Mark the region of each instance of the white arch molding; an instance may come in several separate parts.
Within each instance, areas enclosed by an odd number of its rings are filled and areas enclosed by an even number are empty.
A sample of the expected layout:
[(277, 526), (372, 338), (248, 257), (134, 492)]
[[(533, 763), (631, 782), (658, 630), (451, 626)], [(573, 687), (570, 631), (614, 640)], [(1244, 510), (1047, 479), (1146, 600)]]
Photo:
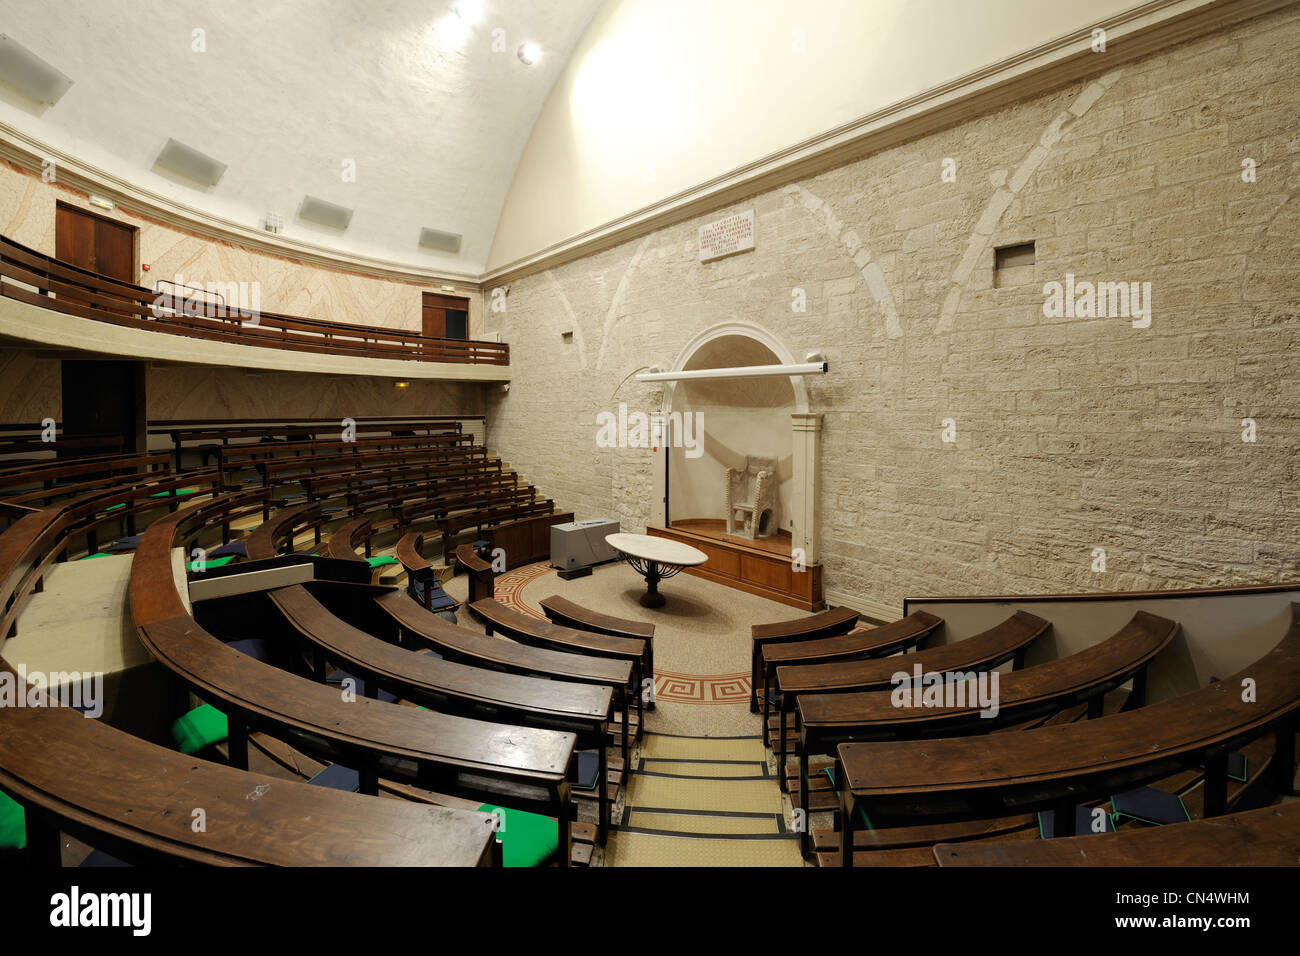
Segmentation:
[[(791, 445), (792, 449), (791, 538), (793, 548), (802, 552), (804, 562), (810, 566), (819, 560), (819, 502), (820, 444), (821, 414), (810, 412), (807, 386), (802, 375), (789, 376), (794, 393), (796, 410), (792, 415)], [(704, 346), (720, 338), (739, 336), (756, 341), (774, 354), (781, 364), (794, 364), (797, 359), (782, 340), (762, 326), (747, 321), (730, 321), (714, 325), (699, 332), (679, 352), (670, 370), (683, 371), (693, 356)], [(662, 527), (667, 527), (668, 457), (666, 445), (653, 452), (651, 521)], [(667, 382), (660, 407), (665, 419), (672, 409), (677, 382)]]

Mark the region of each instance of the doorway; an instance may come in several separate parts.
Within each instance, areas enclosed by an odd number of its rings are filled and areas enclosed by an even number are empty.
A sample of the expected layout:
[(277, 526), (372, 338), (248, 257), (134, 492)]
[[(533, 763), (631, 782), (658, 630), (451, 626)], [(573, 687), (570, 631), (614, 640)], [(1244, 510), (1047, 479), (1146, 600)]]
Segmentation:
[(135, 228), (59, 201), (56, 207), (56, 257), (77, 267), (114, 279), (135, 284)]
[(61, 364), (62, 388), (62, 419), (65, 433), (76, 435), (106, 435), (121, 436), (124, 453), (147, 450), (145, 391), (145, 362), (110, 360), (64, 360)]
[(469, 299), (438, 293), (424, 292), (422, 306), (422, 335), (429, 337), (465, 340), (468, 336)]

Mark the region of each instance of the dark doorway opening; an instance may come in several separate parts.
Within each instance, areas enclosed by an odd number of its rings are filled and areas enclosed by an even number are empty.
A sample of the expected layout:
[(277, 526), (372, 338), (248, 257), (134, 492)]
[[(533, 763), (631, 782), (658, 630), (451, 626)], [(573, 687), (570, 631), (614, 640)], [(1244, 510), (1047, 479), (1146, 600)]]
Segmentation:
[(145, 363), (114, 360), (63, 360), (62, 365), (62, 411), (63, 429), (66, 434), (121, 436), (123, 452), (138, 452), (147, 450), (145, 390)]

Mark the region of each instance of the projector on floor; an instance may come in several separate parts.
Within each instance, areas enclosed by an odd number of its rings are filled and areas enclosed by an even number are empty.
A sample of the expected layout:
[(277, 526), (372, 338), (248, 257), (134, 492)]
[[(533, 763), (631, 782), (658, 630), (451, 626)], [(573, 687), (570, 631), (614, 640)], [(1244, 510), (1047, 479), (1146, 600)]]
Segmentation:
[(609, 519), (597, 518), (584, 521), (559, 524), (551, 526), (550, 552), (552, 565), (560, 570), (562, 577), (574, 577), (589, 574), (591, 566), (617, 559), (617, 553), (605, 540), (606, 535), (620, 532), (619, 523)]

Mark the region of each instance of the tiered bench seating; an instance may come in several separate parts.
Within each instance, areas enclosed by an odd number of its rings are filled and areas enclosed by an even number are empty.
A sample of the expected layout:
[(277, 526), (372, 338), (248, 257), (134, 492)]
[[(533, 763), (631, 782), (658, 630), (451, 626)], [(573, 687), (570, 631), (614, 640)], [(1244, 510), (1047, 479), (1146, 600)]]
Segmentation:
[[(1002, 623), (979, 634), (951, 644), (941, 645), (896, 659), (882, 658), (776, 668), (776, 684), (783, 703), (777, 721), (776, 747), (779, 763), (783, 767), (788, 740), (787, 719), (801, 695), (889, 689), (894, 685), (893, 676), (901, 670), (910, 671), (920, 665), (922, 672), (987, 671), (1011, 660), (1014, 669), (1022, 669), (1027, 648), (1050, 628), (1050, 622), (1021, 610)], [(926, 627), (929, 621), (918, 619), (912, 622), (914, 627)]]
[[(1273, 771), (1279, 791), (1290, 792), (1295, 765), (1295, 736), (1300, 705), (1300, 605), (1293, 605), (1290, 626), (1276, 648), (1234, 675), (1201, 689), (1133, 710), (1076, 723), (995, 735), (920, 741), (842, 743), (837, 748), (835, 776), (840, 795), (841, 857), (844, 864), (853, 865), (852, 847), (860, 808), (875, 827), (924, 818), (934, 821), (1004, 816), (1009, 811), (1051, 811), (1056, 835), (1074, 836), (1076, 804), (1149, 783), (1176, 771), (1205, 764), (1202, 809), (1204, 817), (1218, 816), (1226, 810), (1228, 755), (1233, 749), (1271, 732), (1276, 733)], [(1253, 699), (1243, 700), (1246, 681), (1254, 690)]]
[[(796, 772), (799, 807), (810, 807), (810, 776), (823, 768), (811, 766), (811, 754), (831, 753), (840, 742), (959, 736), (984, 733), (1015, 726), (1036, 726), (1041, 719), (1076, 705), (1085, 705), (1087, 718), (1101, 717), (1107, 695), (1131, 679), (1134, 684), (1124, 706), (1129, 708), (1141, 706), (1145, 698), (1145, 676), (1148, 663), (1170, 644), (1179, 627), (1175, 622), (1139, 611), (1129, 625), (1109, 638), (1079, 653), (999, 676), (998, 713), (992, 717), (982, 714), (978, 705), (899, 708), (888, 690), (834, 694), (805, 694), (797, 698), (798, 762)], [(908, 670), (909, 658), (895, 661), (900, 670)], [(802, 844), (806, 855), (810, 844), (806, 833)], [(782, 774), (782, 785), (789, 787), (788, 774)]]
[[(500, 866), (500, 848), (495, 840), (492, 814), (381, 799), (248, 772), (159, 747), (64, 706), (4, 708), (0, 716), (0, 787), (26, 808), (27, 858), (35, 866), (59, 867), (62, 831), (128, 863), (173, 864), (231, 866)], [(204, 829), (194, 831), (194, 809), (205, 811)]]
[(970, 866), (1037, 867), (1083, 866), (1132, 867), (1259, 867), (1300, 866), (1300, 800), (1234, 814), (1149, 828), (1134, 829), (1112, 833), (1018, 842), (987, 841), (936, 845), (931, 852), (940, 867)]
[(472, 613), (483, 622), (488, 637), (498, 632), (514, 640), (540, 647), (601, 657), (607, 657), (630, 662), (632, 669), (629, 693), (635, 695), (637, 704), (637, 734), (643, 719), (643, 695), (639, 692), (643, 678), (648, 672), (648, 642), (642, 639), (626, 638), (597, 634), (565, 627), (541, 620), (508, 607), (495, 599), (481, 599), (467, 605)]
[(245, 770), (249, 731), (262, 730), (310, 754), (320, 754), (359, 771), (361, 793), (376, 794), (380, 775), (467, 797), (474, 797), (551, 815), (559, 819), (561, 865), (568, 865), (571, 851), (568, 769), (574, 757), (576, 737), (574, 733), (495, 723), (391, 704), (364, 697), (349, 702), (333, 689), (266, 664), (225, 644), (201, 628), (187, 610), (172, 576), (171, 546), (184, 523), (203, 523), (202, 505), (156, 522), (143, 536), (132, 568), (130, 598), (135, 627), (145, 647), (193, 693), (228, 716), (230, 763)]
[[(260, 775), (184, 755), (152, 744), (63, 706), (0, 707), (0, 787), (25, 808), (28, 859), (36, 866), (59, 866), (63, 831), (129, 863), (178, 862), (205, 865), (422, 865), (499, 865), (501, 858), (490, 814), (381, 800)], [(100, 514), (119, 497), (117, 489), (81, 496), (27, 515), (0, 536), (0, 591), (4, 608), (1, 634), (8, 631), (27, 598), (38, 589), (48, 563), (69, 547), (68, 539), (85, 520)], [(205, 829), (192, 828), (196, 806), (206, 811)], [(18, 681), (18, 674), (1, 661), (7, 680)], [(172, 585), (170, 557), (161, 585)]]
[[(849, 660), (881, 658), (923, 645), (943, 623), (941, 619), (925, 612), (917, 612), (900, 620), (871, 628), (858, 628), (845, 634), (808, 640), (764, 644), (761, 648), (760, 667), (763, 678), (763, 725), (770, 728), (770, 714), (773, 694), (778, 695), (783, 728), (783, 715), (793, 709), (793, 698), (788, 700), (780, 694), (775, 679), (777, 668)], [(766, 741), (772, 740), (770, 730)]]
[(589, 632), (627, 638), (645, 640), (647, 649), (647, 674), (653, 676), (653, 640), (656, 626), (652, 623), (630, 620), (588, 609), (560, 595), (550, 595), (539, 602), (548, 619), (559, 625)]
[(769, 644), (809, 640), (846, 633), (854, 628), (860, 616), (858, 612), (845, 607), (840, 607), (819, 612), (796, 620), (765, 624), (753, 625), (751, 629), (752, 648), (750, 709), (752, 713), (759, 713), (757, 688), (761, 680), (761, 655), (763, 647)]
[(380, 687), (401, 698), (441, 710), (469, 714), (488, 709), (501, 721), (576, 732), (579, 746), (595, 747), (599, 761), (599, 842), (603, 843), (610, 817), (606, 783), (608, 776), (605, 745), (615, 715), (612, 687), (544, 679), (488, 670), (409, 651), (378, 639), (336, 617), (302, 584), (269, 591), (270, 600), (311, 647), (317, 679), (323, 681), (330, 670), (326, 661), (361, 679), (369, 697)]

